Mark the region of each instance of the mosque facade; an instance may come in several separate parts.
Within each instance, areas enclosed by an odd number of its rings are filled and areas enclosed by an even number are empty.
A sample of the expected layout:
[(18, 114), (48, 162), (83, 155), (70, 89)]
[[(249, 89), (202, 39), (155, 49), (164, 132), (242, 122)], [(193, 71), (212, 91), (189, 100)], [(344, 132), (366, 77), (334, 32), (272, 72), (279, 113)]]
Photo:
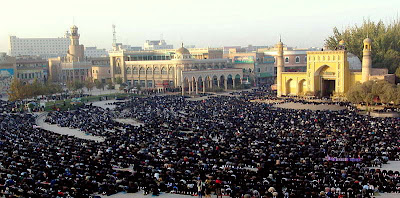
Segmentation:
[(182, 94), (188, 93), (193, 94), (206, 91), (206, 90), (218, 87), (224, 89), (232, 88), (242, 83), (243, 73), (242, 69), (237, 69), (233, 68), (233, 64), (224, 58), (212, 57), (212, 53), (207, 53), (209, 58), (205, 59), (203, 55), (198, 56), (198, 54), (192, 55), (188, 49), (184, 48), (182, 43), (182, 47), (173, 51), (169, 50), (161, 51), (154, 50), (150, 51), (140, 51), (114, 50), (109, 53), (111, 69), (112, 81), (120, 78), (130, 86), (152, 89), (181, 88)]
[(372, 61), (371, 57), (372, 53), (372, 40), (368, 38), (363, 41), (364, 42), (362, 63), (355, 55), (347, 52), (345, 43), (343, 40), (339, 42), (339, 46), (337, 50), (321, 51), (307, 51), (307, 67), (305, 72), (283, 72), (284, 63), (283, 56), (284, 55), (283, 44), (282, 42), (278, 42), (276, 46), (278, 48), (277, 65), (277, 81), (276, 88), (278, 97), (285, 96), (297, 96), (308, 95), (330, 97), (341, 97), (354, 85), (358, 82), (362, 83), (371, 80), (382, 79), (390, 82), (394, 82), (394, 74), (388, 74), (387, 69), (372, 68)]

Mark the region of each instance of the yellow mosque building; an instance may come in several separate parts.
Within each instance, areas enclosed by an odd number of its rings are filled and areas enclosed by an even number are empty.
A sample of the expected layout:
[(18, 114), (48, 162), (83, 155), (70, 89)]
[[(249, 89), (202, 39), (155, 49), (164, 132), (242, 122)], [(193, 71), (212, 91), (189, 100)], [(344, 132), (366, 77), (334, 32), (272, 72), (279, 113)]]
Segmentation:
[(337, 50), (325, 51), (307, 51), (307, 67), (306, 72), (284, 72), (284, 57), (283, 44), (280, 40), (276, 46), (278, 48), (277, 63), (277, 81), (276, 88), (278, 97), (285, 96), (297, 96), (308, 95), (329, 97), (342, 96), (348, 91), (350, 87), (356, 84), (356, 82), (364, 82), (369, 80), (382, 79), (394, 83), (394, 74), (388, 74), (388, 69), (376, 68), (372, 68), (372, 61), (371, 57), (372, 51), (372, 40), (367, 37), (364, 41), (362, 62), (354, 55), (346, 51), (345, 43), (343, 40), (339, 42), (339, 46)]

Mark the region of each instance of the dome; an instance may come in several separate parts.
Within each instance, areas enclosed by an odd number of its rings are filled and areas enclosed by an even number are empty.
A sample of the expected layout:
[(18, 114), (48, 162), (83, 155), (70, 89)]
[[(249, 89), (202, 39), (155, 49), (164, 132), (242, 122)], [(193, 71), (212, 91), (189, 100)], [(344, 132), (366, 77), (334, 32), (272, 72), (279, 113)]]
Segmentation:
[(342, 39), (339, 43), (339, 45), (345, 45), (345, 41), (343, 40)]
[(190, 55), (190, 54), (189, 50), (183, 47), (179, 48), (176, 52), (178, 55), (178, 53), (184, 55)]
[(70, 28), (73, 29), (77, 29), (79, 28), (75, 25), (74, 25)]
[(365, 38), (363, 42), (366, 43), (372, 43), (372, 40), (370, 38), (366, 38), (366, 40)]
[(347, 53), (347, 60), (349, 63), (349, 69), (352, 70), (361, 70), (362, 66), (362, 63), (358, 57), (351, 53)]

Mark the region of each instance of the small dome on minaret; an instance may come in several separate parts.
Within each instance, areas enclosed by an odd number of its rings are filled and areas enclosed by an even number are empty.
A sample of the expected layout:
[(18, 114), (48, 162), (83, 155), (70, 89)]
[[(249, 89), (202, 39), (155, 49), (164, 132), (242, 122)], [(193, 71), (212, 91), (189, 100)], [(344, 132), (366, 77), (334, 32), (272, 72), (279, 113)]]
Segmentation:
[(365, 38), (363, 42), (369, 44), (373, 43), (371, 42), (373, 41), (369, 38), (366, 38), (366, 40)]

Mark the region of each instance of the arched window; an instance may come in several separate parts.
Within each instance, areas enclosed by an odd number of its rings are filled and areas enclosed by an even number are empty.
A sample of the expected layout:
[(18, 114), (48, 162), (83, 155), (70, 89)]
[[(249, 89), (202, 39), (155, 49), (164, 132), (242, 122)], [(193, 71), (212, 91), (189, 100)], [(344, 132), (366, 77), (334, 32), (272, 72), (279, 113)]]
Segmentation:
[(285, 63), (289, 63), (289, 57), (285, 57)]
[(126, 72), (127, 74), (131, 74), (131, 72), (132, 72), (130, 67), (127, 67)]
[(137, 67), (133, 67), (133, 74), (135, 75), (139, 74), (138, 73)]
[(161, 72), (161, 74), (165, 75), (166, 73), (167, 75), (167, 71), (165, 67), (162, 67)]
[(146, 70), (147, 75), (152, 75), (153, 73), (153, 71), (151, 67), (148, 67)]
[(298, 63), (300, 63), (300, 57), (298, 56), (296, 56), (295, 62)]
[(169, 75), (173, 76), (174, 74), (174, 69), (175, 68), (171, 67), (169, 69)]
[(121, 67), (119, 65), (116, 69), (116, 74), (121, 74)]
[(142, 66), (139, 70), (139, 74), (145, 74), (145, 70)]
[(160, 74), (160, 71), (158, 67), (155, 67), (154, 70), (154, 74)]
[(304, 57), (304, 62), (307, 62), (307, 56)]

